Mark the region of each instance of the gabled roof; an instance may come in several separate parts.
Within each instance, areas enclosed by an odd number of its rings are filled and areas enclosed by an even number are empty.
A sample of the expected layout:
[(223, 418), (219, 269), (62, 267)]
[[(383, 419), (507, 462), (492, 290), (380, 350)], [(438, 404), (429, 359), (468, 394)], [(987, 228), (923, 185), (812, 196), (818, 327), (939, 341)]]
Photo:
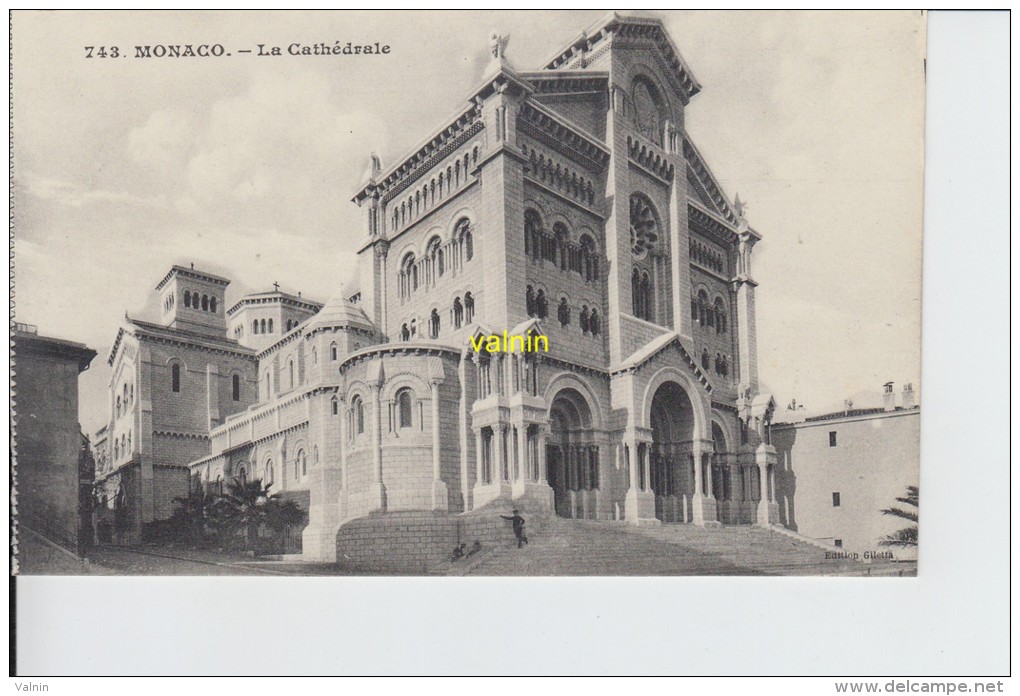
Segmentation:
[(125, 324), (120, 327), (106, 363), (112, 366), (125, 333), (141, 338), (149, 338), (180, 343), (184, 343), (203, 348), (228, 351), (241, 355), (254, 357), (254, 351), (225, 336), (197, 332), (160, 325), (125, 316)]
[(711, 394), (712, 387), (708, 379), (694, 360), (686, 350), (678, 334), (670, 331), (654, 339), (637, 350), (619, 363), (610, 367), (610, 374), (616, 374), (636, 370), (672, 345), (677, 347), (689, 368), (704, 388), (707, 393)]
[(670, 36), (666, 31), (660, 19), (621, 15), (615, 12), (611, 12), (584, 31), (544, 63), (544, 70), (558, 70), (563, 68), (574, 69), (579, 65), (584, 68), (586, 56), (598, 50), (601, 44), (616, 32), (650, 37), (661, 52), (662, 56), (685, 93), (686, 98), (692, 97), (701, 91), (701, 86)]
[(229, 285), (231, 281), (226, 278), (208, 273), (193, 268), (188, 268), (178, 265), (174, 265), (171, 269), (157, 285), (154, 290), (159, 290), (172, 278), (177, 275), (189, 278), (223, 286)]
[(315, 312), (319, 311), (323, 306), (321, 302), (279, 291), (268, 291), (266, 292), (250, 293), (244, 296), (239, 300), (226, 312), (227, 316), (232, 316), (241, 306), (273, 303), (277, 302), (281, 304), (288, 305)]

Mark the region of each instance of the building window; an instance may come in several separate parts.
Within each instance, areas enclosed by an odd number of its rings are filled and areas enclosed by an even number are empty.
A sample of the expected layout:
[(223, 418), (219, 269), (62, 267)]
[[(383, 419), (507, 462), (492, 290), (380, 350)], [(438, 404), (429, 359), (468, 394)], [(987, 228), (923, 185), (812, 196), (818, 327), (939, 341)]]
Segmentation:
[(473, 237), (469, 221), (463, 218), (457, 225), (456, 238), (460, 247), (463, 258), (465, 262), (471, 261), (473, 257)]
[(295, 457), (294, 472), (296, 480), (307, 474), (306, 457), (303, 449), (299, 449)]
[(837, 447), (837, 431), (829, 431), (829, 447)]
[(570, 322), (570, 308), (566, 297), (562, 297), (557, 310), (557, 318), (562, 327), (566, 327)]
[(471, 292), (467, 292), (464, 297), (465, 319), (466, 324), (470, 324), (473, 322), (474, 310), (475, 310), (474, 299)]
[(181, 388), (181, 381), (180, 366), (178, 363), (174, 363), (171, 367), (171, 387), (173, 392), (180, 392)]
[(832, 507), (841, 507), (840, 493), (838, 492), (832, 492)]
[(410, 340), (410, 331), (407, 323), (404, 323), (401, 328), (401, 340), (406, 342)]
[(583, 334), (587, 335), (590, 329), (590, 314), (588, 306), (583, 304), (579, 317), (579, 324)]
[(265, 470), (266, 483), (270, 485), (274, 483), (274, 473), (273, 462), (271, 459), (266, 461)]
[(458, 297), (454, 299), (453, 308), (453, 320), (454, 328), (458, 329), (462, 326), (464, 314), (463, 305), (460, 298)]
[(716, 298), (714, 305), (715, 323), (716, 333), (721, 334), (726, 333), (727, 329), (727, 321), (723, 298)]
[(330, 360), (335, 362), (338, 358), (338, 347), (335, 342), (330, 345)]
[(411, 393), (410, 389), (406, 388), (400, 391), (397, 396), (398, 418), (399, 428), (408, 428), (412, 427), (412, 410)]
[(590, 332), (593, 336), (597, 336), (600, 332), (600, 318), (596, 308), (592, 308), (589, 320), (589, 328)]
[(186, 308), (190, 308), (192, 303), (191, 300), (191, 295), (190, 291), (184, 291), (184, 305)]
[(115, 411), (116, 417), (120, 418), (121, 412), (121, 397), (117, 395), (115, 405)]
[(430, 330), (430, 338), (434, 339), (438, 338), (440, 331), (440, 317), (437, 310), (433, 309), (430, 316), (429, 328)]
[(338, 401), (336, 397), (331, 398), (331, 414), (334, 416), (338, 415), (339, 408), (338, 405)]
[(239, 468), (237, 479), (242, 485), (247, 483), (247, 473), (246, 468), (243, 466)]
[(240, 389), (241, 391), (240, 376), (236, 374), (232, 376), (232, 399), (236, 402), (240, 400)]
[(292, 389), (295, 387), (295, 367), (292, 360), (288, 362), (289, 384), (289, 388)]
[(215, 296), (214, 296), (210, 298), (210, 311), (216, 314), (217, 310), (217, 300)]
[(201, 300), (201, 309), (204, 311), (208, 311), (209, 307), (209, 300), (208, 295), (202, 295)]
[(352, 408), (354, 423), (354, 432), (357, 434), (364, 434), (364, 407), (360, 396), (355, 396), (352, 402)]
[(268, 333), (274, 333), (273, 320), (271, 317), (268, 321)]

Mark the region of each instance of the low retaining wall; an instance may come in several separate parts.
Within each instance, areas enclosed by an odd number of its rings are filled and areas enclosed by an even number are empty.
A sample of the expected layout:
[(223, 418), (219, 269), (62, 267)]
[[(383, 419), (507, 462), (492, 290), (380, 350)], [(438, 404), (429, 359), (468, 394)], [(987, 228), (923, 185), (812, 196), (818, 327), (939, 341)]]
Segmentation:
[(343, 568), (359, 571), (416, 574), (428, 574), (431, 568), (449, 561), (455, 547), (463, 543), (469, 551), (477, 540), (481, 545), (481, 553), (489, 552), (494, 546), (514, 542), (511, 523), (495, 514), (475, 515), (452, 515), (440, 513), (408, 511), (388, 513), (356, 519), (344, 524), (337, 533), (337, 563)]

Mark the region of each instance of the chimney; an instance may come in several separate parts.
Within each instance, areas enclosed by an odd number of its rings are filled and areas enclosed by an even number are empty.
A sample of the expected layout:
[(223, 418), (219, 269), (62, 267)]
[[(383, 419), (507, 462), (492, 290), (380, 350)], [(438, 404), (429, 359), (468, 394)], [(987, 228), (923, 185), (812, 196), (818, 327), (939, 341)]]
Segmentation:
[(904, 385), (902, 392), (902, 409), (911, 409), (915, 408), (915, 396), (911, 382)]
[(895, 395), (893, 391), (894, 382), (888, 382), (883, 385), (884, 390), (883, 395), (883, 409), (887, 412), (895, 410)]

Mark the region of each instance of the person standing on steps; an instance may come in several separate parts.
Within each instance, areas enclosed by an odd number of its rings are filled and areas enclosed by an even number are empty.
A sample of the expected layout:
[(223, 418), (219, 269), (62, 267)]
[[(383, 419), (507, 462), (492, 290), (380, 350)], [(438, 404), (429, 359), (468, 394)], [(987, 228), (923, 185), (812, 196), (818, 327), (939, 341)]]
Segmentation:
[(499, 516), (503, 519), (512, 521), (513, 530), (518, 543), (518, 548), (522, 548), (522, 544), (528, 544), (527, 536), (524, 534), (525, 518), (521, 517), (518, 510), (514, 509), (510, 517), (503, 515)]

